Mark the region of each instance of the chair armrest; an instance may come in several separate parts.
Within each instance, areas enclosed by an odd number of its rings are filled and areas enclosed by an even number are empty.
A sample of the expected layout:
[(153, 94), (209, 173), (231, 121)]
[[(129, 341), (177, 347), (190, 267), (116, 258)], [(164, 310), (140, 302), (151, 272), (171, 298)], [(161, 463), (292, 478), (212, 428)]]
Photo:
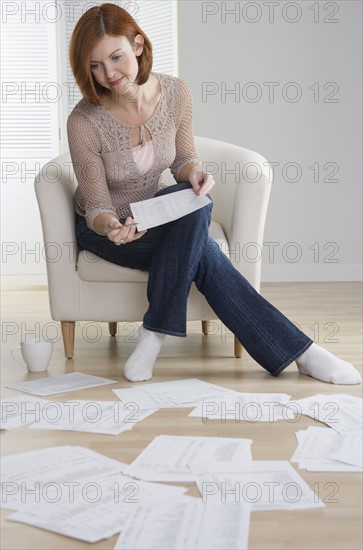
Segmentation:
[[(35, 190), (40, 212), (45, 248), (48, 253), (47, 262), (47, 267), (51, 268), (54, 263), (53, 258), (56, 251), (58, 251), (59, 261), (68, 271), (74, 271), (76, 267), (77, 255), (74, 249), (77, 245), (74, 229), (75, 214), (73, 204), (73, 196), (76, 184), (70, 160), (69, 154), (65, 153), (53, 159), (44, 166), (37, 175), (35, 179)], [(59, 269), (59, 262), (56, 268)]]
[(73, 204), (73, 196), (77, 184), (74, 174), (70, 156), (68, 152), (54, 158), (41, 168), (35, 179), (34, 186), (40, 212), (45, 252), (51, 313), (54, 320), (68, 320), (63, 317), (63, 312), (69, 312), (71, 303), (73, 309), (77, 310), (79, 301), (78, 276), (76, 271), (78, 251), (74, 228), (75, 224), (75, 214)]
[(228, 143), (202, 137), (196, 137), (195, 141), (199, 157), (203, 163), (203, 169), (208, 172), (214, 174), (216, 184), (211, 193), (214, 203), (213, 207), (212, 218), (221, 225), (227, 238), (230, 251), (230, 258), (235, 268), (259, 291), (260, 287), (263, 239), (263, 235), (273, 175), (272, 169), (266, 159), (257, 152)]
[(243, 274), (256, 290), (260, 291), (262, 260), (263, 239), (267, 210), (271, 187), (271, 179), (267, 179), (266, 174), (261, 174), (259, 181), (254, 183), (248, 181), (244, 181), (239, 184), (235, 196), (235, 205), (233, 219), (233, 224), (227, 236), (229, 244), (230, 254), (230, 258), (235, 268)]

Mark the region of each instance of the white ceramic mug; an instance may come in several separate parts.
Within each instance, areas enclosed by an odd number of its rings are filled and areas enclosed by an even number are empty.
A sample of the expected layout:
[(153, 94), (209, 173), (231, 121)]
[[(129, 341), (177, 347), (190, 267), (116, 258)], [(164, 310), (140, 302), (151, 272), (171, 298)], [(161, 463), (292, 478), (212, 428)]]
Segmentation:
[[(53, 351), (53, 342), (46, 340), (31, 339), (33, 340), (29, 340), (20, 342), (20, 346), (12, 349), (11, 352), (12, 357), (20, 364), (28, 369), (29, 372), (43, 372), (47, 371)], [(15, 351), (20, 349), (25, 365), (14, 356)]]

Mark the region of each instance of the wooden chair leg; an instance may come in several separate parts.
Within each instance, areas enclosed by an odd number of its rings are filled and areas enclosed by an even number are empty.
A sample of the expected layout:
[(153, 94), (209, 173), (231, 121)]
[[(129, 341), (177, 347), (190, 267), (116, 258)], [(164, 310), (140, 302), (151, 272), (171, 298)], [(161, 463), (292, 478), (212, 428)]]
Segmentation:
[(61, 321), (61, 328), (62, 332), (65, 355), (68, 359), (73, 358), (74, 352), (75, 330), (75, 321)]
[(117, 333), (117, 322), (110, 322), (108, 323), (110, 336), (115, 337)]
[(207, 335), (210, 331), (210, 325), (211, 325), (210, 321), (208, 321), (202, 320), (202, 331), (203, 335)]
[(234, 354), (236, 358), (240, 358), (242, 356), (243, 348), (242, 344), (240, 342), (235, 335), (234, 340)]

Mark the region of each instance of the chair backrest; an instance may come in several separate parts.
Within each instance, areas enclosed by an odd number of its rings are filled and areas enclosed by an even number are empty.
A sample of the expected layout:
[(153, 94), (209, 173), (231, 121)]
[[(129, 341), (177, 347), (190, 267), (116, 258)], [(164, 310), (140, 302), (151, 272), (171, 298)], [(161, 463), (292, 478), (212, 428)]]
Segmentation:
[[(245, 243), (262, 243), (263, 233), (272, 177), (270, 166), (261, 154), (239, 146), (209, 138), (195, 136), (195, 142), (198, 156), (203, 162), (203, 170), (214, 174), (216, 184), (211, 193), (214, 202), (212, 214), (212, 219), (220, 224), (231, 246), (235, 247)], [(47, 163), (41, 170), (35, 180), (35, 189), (41, 216), (45, 249), (51, 248), (51, 257), (55, 255), (54, 246), (58, 251), (63, 273), (76, 270), (77, 248), (74, 227), (74, 214), (73, 197), (77, 184), (69, 151), (65, 152)], [(242, 258), (236, 266), (258, 289), (261, 269), (261, 262), (254, 264)], [(163, 172), (161, 179), (164, 184), (176, 183), (168, 168)], [(59, 270), (59, 266), (47, 260), (48, 280), (50, 271)], [(237, 237), (241, 242), (233, 242)]]
[(49, 287), (56, 287), (64, 280), (75, 275), (78, 255), (78, 248), (75, 235), (75, 213), (73, 205), (73, 197), (77, 184), (69, 152), (65, 152), (50, 161), (40, 170), (35, 179), (35, 191), (41, 218), (43, 236)]
[(69, 152), (67, 152), (56, 157), (47, 163), (39, 172), (35, 180), (35, 190), (43, 226), (47, 226), (47, 240), (69, 239), (73, 242), (74, 224), (74, 216), (73, 197), (77, 184)]
[(237, 194), (242, 194), (244, 200), (250, 202), (250, 195), (253, 187), (260, 185), (265, 185), (266, 181), (270, 184), (272, 180), (272, 172), (268, 163), (264, 157), (256, 152), (237, 145), (208, 138), (195, 136), (195, 142), (199, 158), (203, 160), (203, 170), (213, 174), (216, 184), (211, 193), (214, 202), (213, 209), (213, 219), (221, 225), (227, 235), (231, 235), (232, 229), (231, 225), (235, 217), (236, 200)]
[[(77, 182), (74, 172), (70, 155), (68, 151), (48, 162), (40, 171), (35, 180), (35, 190), (40, 210), (43, 228), (47, 227), (46, 237), (47, 241), (57, 242), (61, 239), (74, 242), (73, 225), (74, 217), (73, 196), (77, 186)], [(201, 137), (195, 137), (198, 154), (202, 159), (206, 159), (207, 166), (214, 167), (216, 174), (216, 180), (219, 184), (220, 177), (218, 173), (224, 158), (228, 164), (232, 149), (236, 146)], [(229, 198), (229, 193), (226, 193), (226, 181), (221, 189), (214, 188), (212, 196), (218, 199), (214, 207), (213, 219), (221, 218), (219, 224), (224, 219), (222, 202), (233, 201), (233, 196)], [(162, 182), (168, 185), (176, 183), (169, 169), (165, 169), (161, 176)], [(243, 149), (237, 147), (235, 153), (239, 159)], [(233, 178), (229, 178), (228, 186)], [(231, 189), (231, 195), (235, 191)]]

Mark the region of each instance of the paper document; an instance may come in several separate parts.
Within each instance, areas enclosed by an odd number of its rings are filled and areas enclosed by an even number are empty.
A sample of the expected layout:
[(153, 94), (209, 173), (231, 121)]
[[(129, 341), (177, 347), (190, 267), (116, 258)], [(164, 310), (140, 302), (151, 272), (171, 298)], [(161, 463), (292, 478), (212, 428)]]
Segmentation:
[(50, 401), (34, 397), (30, 395), (21, 395), (19, 396), (14, 396), (5, 398), (1, 400), (0, 425), (0, 430), (10, 430), (41, 420), (43, 409)]
[(237, 393), (229, 389), (219, 386), (197, 379), (186, 379), (166, 382), (146, 384), (142, 388), (138, 387), (126, 389), (114, 389), (113, 391), (124, 404), (129, 403), (133, 403), (141, 409), (161, 408), (191, 407), (208, 398), (222, 396), (232, 393)]
[(38, 450), (7, 455), (1, 457), (1, 508), (18, 509), (44, 502), (49, 504), (64, 498), (69, 498), (78, 492), (84, 495), (85, 480), (91, 479), (95, 483), (106, 475), (122, 473), (127, 464), (109, 458), (101, 454), (79, 446), (64, 446), (60, 447), (43, 448)]
[(248, 536), (250, 516), (250, 509), (249, 505), (214, 503), (204, 503), (199, 499), (188, 496), (181, 496), (169, 501), (156, 500), (151, 498), (142, 502), (129, 517), (115, 545), (114, 550), (188, 550), (246, 550), (248, 546)]
[(349, 434), (345, 435), (341, 435), (342, 439), (341, 443), (340, 448), (331, 453), (331, 458), (346, 464), (355, 466), (359, 471), (363, 471), (363, 454), (362, 435), (354, 434)]
[(163, 503), (172, 502), (187, 490), (186, 487), (172, 486), (133, 480), (126, 475), (110, 473), (101, 477), (82, 479), (82, 491), (75, 491), (72, 499), (68, 498), (21, 508), (19, 511), (7, 517), (8, 520), (21, 522), (91, 543), (106, 539), (119, 533), (129, 516), (141, 502), (148, 498), (162, 499)]
[(294, 411), (288, 408), (290, 396), (286, 394), (262, 393), (233, 393), (224, 396), (206, 400), (199, 404), (189, 415), (191, 417), (200, 417), (204, 419), (227, 421), (226, 420), (258, 422), (273, 422), (277, 420), (290, 420), (295, 418)]
[(42, 378), (7, 385), (6, 387), (39, 396), (45, 396), (93, 387), (115, 383), (118, 381), (103, 378), (91, 375), (87, 375), (82, 373), (75, 372), (67, 374), (55, 376), (49, 376)]
[(154, 413), (156, 409), (140, 410), (136, 404), (132, 403), (124, 404), (119, 401), (100, 401), (78, 400), (76, 401), (67, 401), (63, 403), (50, 402), (46, 409), (44, 408), (40, 419), (31, 426), (31, 429), (79, 431), (104, 434), (117, 435), (127, 430), (131, 430), (137, 423)]
[(160, 435), (153, 440), (124, 471), (125, 474), (141, 479), (152, 481), (193, 481), (194, 478), (189, 469), (189, 464), (195, 461), (202, 462), (209, 460), (214, 461), (231, 461), (239, 463), (244, 460), (245, 455), (250, 456), (250, 446), (253, 440), (238, 438), (175, 436)]
[(326, 424), (341, 434), (354, 431), (363, 432), (363, 427), (362, 400), (363, 399), (345, 394), (323, 395), (319, 394), (313, 396), (295, 401), (290, 403), (295, 403), (299, 414), (303, 414), (311, 417), (315, 420)]
[(309, 471), (360, 471), (362, 467), (362, 434), (357, 432), (349, 432), (345, 435), (341, 435), (332, 429), (309, 426), (307, 430), (301, 430), (296, 433), (298, 442), (298, 446), (291, 459), (291, 462), (299, 462), (299, 468), (303, 468)]
[(236, 467), (236, 463), (211, 462), (202, 463), (191, 463), (190, 468), (196, 480), (197, 485), (204, 502), (216, 501), (223, 503), (233, 502), (251, 504), (251, 511), (284, 510), (289, 510), (325, 507), (324, 503), (319, 499), (302, 478), (287, 461), (254, 461), (250, 464), (242, 463)]
[(185, 189), (177, 192), (141, 201), (130, 203), (130, 206), (133, 216), (137, 223), (137, 229), (140, 231), (161, 225), (180, 218), (209, 204), (212, 201), (205, 195), (197, 196), (192, 189)]

